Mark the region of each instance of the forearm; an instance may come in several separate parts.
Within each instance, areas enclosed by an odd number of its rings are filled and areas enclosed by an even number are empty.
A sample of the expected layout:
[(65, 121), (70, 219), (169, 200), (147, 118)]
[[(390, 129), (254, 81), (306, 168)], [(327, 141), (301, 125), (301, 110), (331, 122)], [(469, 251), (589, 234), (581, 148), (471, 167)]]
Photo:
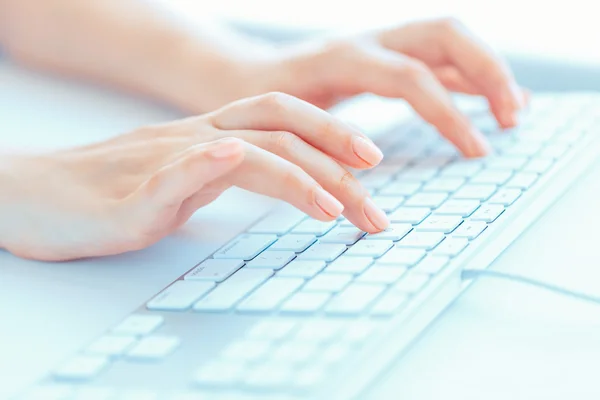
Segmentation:
[[(198, 29), (183, 26), (160, 9), (143, 0), (0, 0), (0, 38), (10, 55), (22, 63), (56, 72), (90, 79), (143, 93), (195, 112), (210, 110), (235, 97), (240, 88), (232, 86), (241, 82), (252, 85), (253, 63), (261, 62), (261, 57), (255, 56), (267, 48), (262, 44), (244, 41), (215, 27), (203, 26)], [(248, 92), (256, 91), (248, 87)]]

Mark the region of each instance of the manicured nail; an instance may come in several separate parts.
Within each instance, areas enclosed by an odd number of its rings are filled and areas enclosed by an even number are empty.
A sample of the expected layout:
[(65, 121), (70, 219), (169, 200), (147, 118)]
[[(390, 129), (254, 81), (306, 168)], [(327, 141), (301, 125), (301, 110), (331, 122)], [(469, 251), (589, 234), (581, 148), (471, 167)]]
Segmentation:
[(341, 214), (345, 207), (334, 197), (329, 193), (324, 190), (319, 188), (316, 192), (315, 200), (320, 209), (327, 214), (332, 217), (337, 217)]
[(382, 231), (386, 229), (389, 225), (389, 220), (385, 213), (375, 204), (371, 198), (366, 198), (364, 206), (364, 210), (365, 214), (371, 223), (378, 229)]
[(359, 136), (355, 136), (353, 143), (353, 150), (357, 156), (370, 165), (374, 166), (380, 163), (384, 156), (380, 149), (372, 142), (370, 140), (363, 138)]
[(227, 138), (218, 141), (211, 144), (208, 151), (213, 158), (220, 159), (228, 158), (240, 152), (240, 145), (239, 140), (235, 139), (231, 139)]

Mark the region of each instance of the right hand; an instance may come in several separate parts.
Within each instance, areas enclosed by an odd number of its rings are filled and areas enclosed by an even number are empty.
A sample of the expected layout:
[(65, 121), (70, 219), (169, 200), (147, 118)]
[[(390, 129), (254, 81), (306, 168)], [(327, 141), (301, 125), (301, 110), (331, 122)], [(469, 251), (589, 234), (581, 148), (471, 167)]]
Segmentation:
[(367, 191), (346, 168), (366, 169), (376, 165), (383, 159), (380, 150), (364, 135), (317, 107), (288, 95), (272, 93), (241, 100), (206, 115), (140, 129), (104, 142), (84, 147), (41, 155), (14, 156), (8, 159), (7, 168), (0, 168), (0, 221), (0, 246), (21, 257), (50, 261), (57, 261), (115, 254), (143, 248), (153, 244), (185, 223), (197, 209), (213, 201), (227, 188), (234, 186), (284, 200), (316, 219), (323, 221), (333, 220), (342, 213), (359, 228), (368, 232), (377, 232), (388, 227), (387, 217), (371, 200)]

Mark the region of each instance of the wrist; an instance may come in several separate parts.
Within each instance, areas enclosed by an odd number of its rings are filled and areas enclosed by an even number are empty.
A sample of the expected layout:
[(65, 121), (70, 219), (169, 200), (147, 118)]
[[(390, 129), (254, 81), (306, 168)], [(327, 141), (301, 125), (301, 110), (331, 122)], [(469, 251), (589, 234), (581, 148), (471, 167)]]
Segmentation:
[[(171, 65), (166, 68), (169, 79), (164, 80), (165, 71), (162, 73), (165, 84), (160, 95), (166, 101), (184, 110), (195, 114), (211, 111), (239, 99), (277, 90), (275, 82), (280, 71), (278, 53), (275, 48), (264, 43), (243, 38), (239, 41), (230, 40), (225, 43), (207, 43), (194, 39), (180, 43), (171, 60)], [(155, 80), (152, 84), (157, 85)]]

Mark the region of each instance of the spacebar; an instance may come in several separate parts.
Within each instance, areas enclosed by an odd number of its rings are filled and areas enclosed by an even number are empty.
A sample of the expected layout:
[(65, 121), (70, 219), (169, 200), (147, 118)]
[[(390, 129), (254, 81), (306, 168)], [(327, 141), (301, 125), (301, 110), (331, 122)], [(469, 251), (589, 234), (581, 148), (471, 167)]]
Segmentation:
[(269, 278), (274, 272), (269, 269), (246, 269), (242, 269), (233, 274), (229, 279), (220, 284), (211, 292), (193, 306), (193, 310), (198, 311), (225, 311), (234, 307), (239, 301)]

